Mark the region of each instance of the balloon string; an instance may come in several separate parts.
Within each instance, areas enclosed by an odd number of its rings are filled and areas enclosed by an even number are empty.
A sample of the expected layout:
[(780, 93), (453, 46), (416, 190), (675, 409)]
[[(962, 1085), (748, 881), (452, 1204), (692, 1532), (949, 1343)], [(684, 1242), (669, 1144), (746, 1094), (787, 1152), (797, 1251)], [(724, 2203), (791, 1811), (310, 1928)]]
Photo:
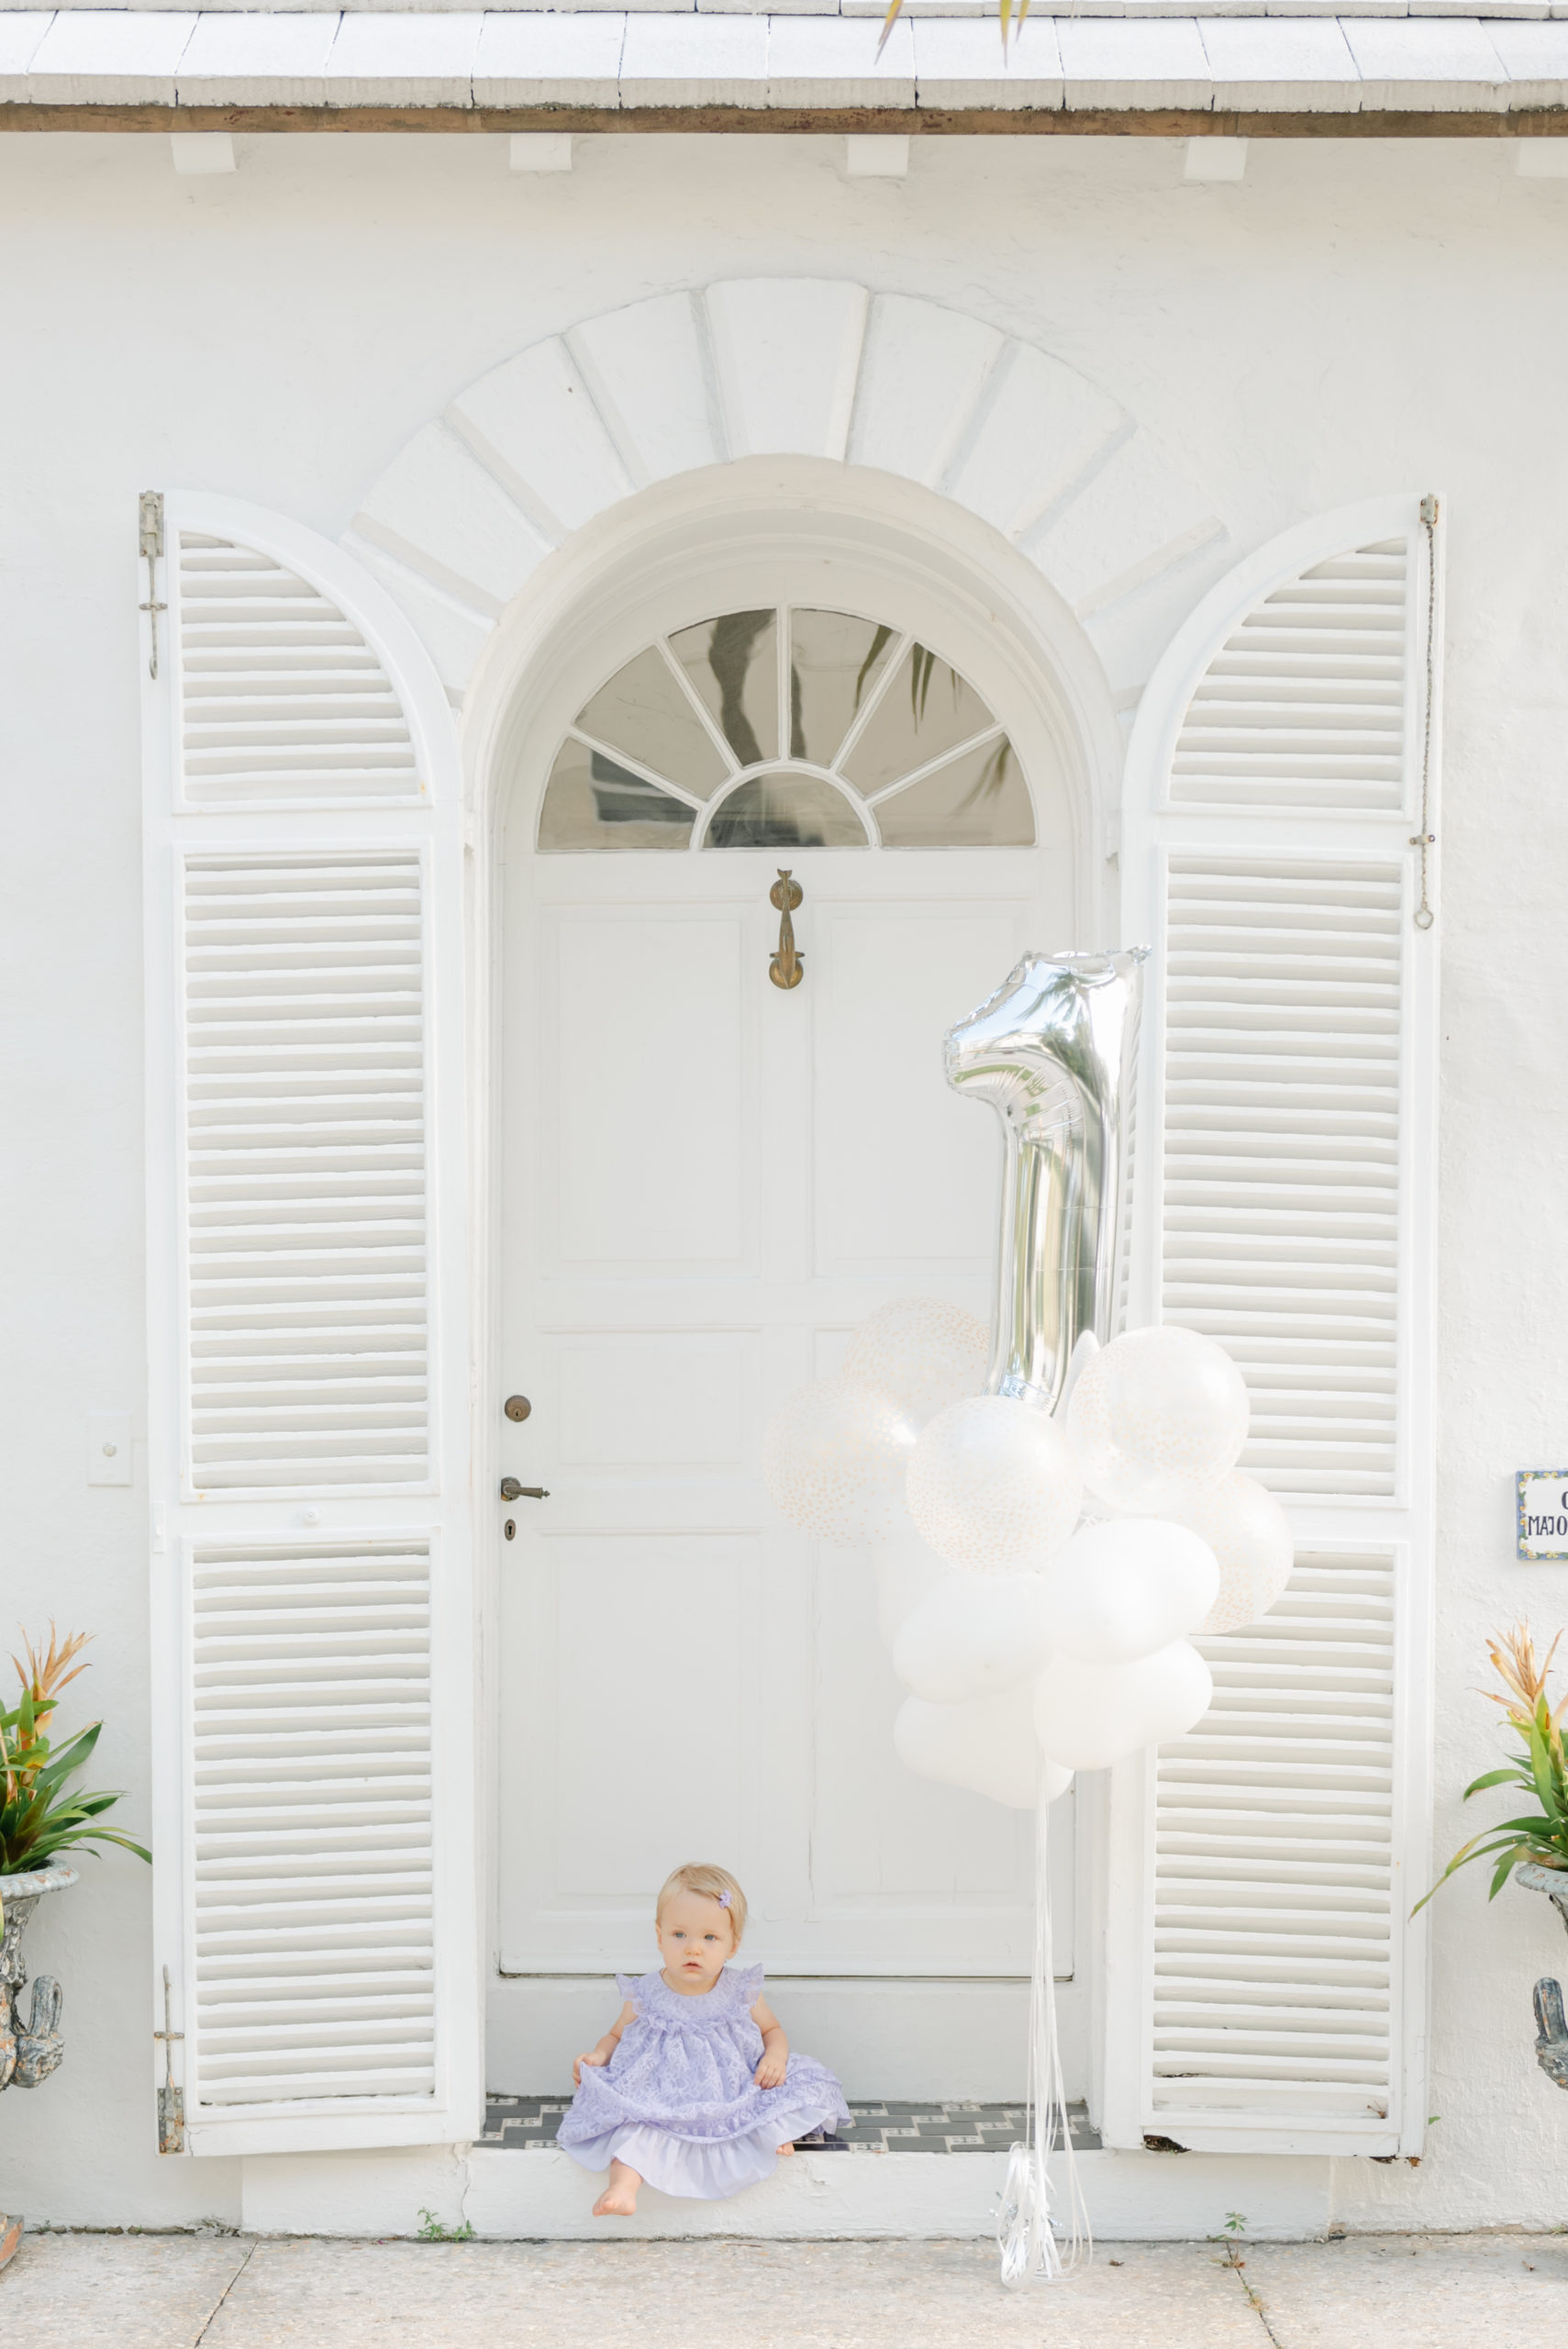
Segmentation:
[[(1079, 2178), (1063, 2084), (1057, 2022), (1048, 1874), (1048, 1804), (1041, 1795), (1036, 1815), (1036, 1927), (1029, 2023), (1026, 2142), (1012, 2146), (996, 2232), (1003, 2284), (1018, 2288), (1034, 2279), (1060, 2282), (1087, 2267), (1093, 2254), (1092, 2233)], [(1049, 2164), (1060, 2154), (1063, 2217), (1061, 2233), (1053, 2222)]]

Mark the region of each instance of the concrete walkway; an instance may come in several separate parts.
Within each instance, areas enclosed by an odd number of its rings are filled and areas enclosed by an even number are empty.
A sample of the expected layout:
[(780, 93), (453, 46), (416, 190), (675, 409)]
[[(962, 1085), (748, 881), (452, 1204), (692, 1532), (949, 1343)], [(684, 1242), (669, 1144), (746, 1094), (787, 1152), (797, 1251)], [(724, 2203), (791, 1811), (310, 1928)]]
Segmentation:
[(693, 2340), (758, 2349), (1558, 2349), (1568, 2333), (1568, 2236), (1361, 2237), (1318, 2243), (1241, 2245), (1235, 2266), (1211, 2243), (1105, 2246), (1087, 2275), (1063, 2288), (1004, 2292), (986, 2248), (973, 2243), (633, 2243), (606, 2245), (47, 2234), (28, 2237), (0, 2280), (0, 2339), (37, 2349), (689, 2349)]

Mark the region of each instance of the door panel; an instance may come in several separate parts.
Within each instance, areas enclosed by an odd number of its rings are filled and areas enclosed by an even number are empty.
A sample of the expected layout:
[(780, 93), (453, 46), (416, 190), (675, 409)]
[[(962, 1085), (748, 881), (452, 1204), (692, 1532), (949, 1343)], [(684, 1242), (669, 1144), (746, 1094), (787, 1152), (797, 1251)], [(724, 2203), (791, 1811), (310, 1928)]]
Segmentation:
[(753, 1252), (754, 1141), (751, 1106), (755, 1062), (740, 975), (742, 921), (722, 908), (655, 908), (639, 917), (586, 907), (562, 910), (549, 927), (544, 1083), (539, 1108), (547, 1180), (543, 1239), (559, 1268), (644, 1275), (657, 1267), (699, 1271), (738, 1266)]
[(623, 1330), (555, 1334), (542, 1340), (542, 1353), (553, 1365), (558, 1432), (554, 1454), (559, 1470), (623, 1477), (628, 1471), (665, 1480), (688, 1470), (736, 1472), (751, 1464), (757, 1412), (758, 1336), (748, 1332), (639, 1331)]
[(815, 1267), (820, 1274), (858, 1273), (926, 1280), (938, 1275), (984, 1281), (994, 1237), (984, 1209), (995, 1179), (995, 1133), (941, 1081), (940, 1040), (960, 1011), (984, 999), (1006, 974), (1025, 943), (1028, 906), (1017, 900), (979, 908), (935, 902), (901, 905), (833, 905), (817, 922), (813, 976)]
[(756, 1540), (731, 1536), (546, 1536), (540, 1540), (531, 1609), (543, 1670), (533, 1690), (538, 1731), (530, 1751), (552, 1787), (550, 1806), (535, 1806), (541, 1832), (535, 1887), (542, 1907), (580, 1931), (607, 1907), (615, 1913), (644, 1898), (649, 1853), (673, 1838), (684, 1849), (734, 1849), (741, 1829), (755, 1723), (746, 1701), (747, 1660), (753, 1642), (758, 1566)]

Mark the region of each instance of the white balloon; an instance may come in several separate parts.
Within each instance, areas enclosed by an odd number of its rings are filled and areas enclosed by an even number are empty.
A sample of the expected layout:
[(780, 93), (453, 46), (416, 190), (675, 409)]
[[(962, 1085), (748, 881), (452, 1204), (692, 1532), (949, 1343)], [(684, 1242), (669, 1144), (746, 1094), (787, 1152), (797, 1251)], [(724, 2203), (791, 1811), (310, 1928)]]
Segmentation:
[(1129, 1664), (1100, 1667), (1060, 1653), (1034, 1685), (1034, 1724), (1045, 1753), (1063, 1766), (1081, 1770), (1103, 1768), (1142, 1748), (1184, 1735), (1202, 1719), (1212, 1700), (1213, 1686), (1207, 1664), (1189, 1642), (1179, 1640), (1151, 1655)]
[(1110, 1343), (1082, 1369), (1067, 1407), (1067, 1425), (1088, 1488), (1114, 1508), (1141, 1514), (1172, 1515), (1195, 1501), (1234, 1466), (1246, 1440), (1249, 1415), (1248, 1395), (1240, 1370), (1222, 1348), (1196, 1332), (1174, 1325), (1129, 1331)]
[(1268, 1489), (1240, 1471), (1232, 1471), (1189, 1508), (1179, 1512), (1180, 1521), (1196, 1531), (1216, 1555), (1220, 1575), (1218, 1597), (1198, 1628), (1204, 1633), (1224, 1633), (1257, 1623), (1283, 1594), (1294, 1567), (1294, 1538), (1284, 1510)]
[(884, 1644), (891, 1649), (905, 1621), (931, 1591), (948, 1578), (950, 1570), (906, 1524), (903, 1531), (877, 1543), (873, 1554), (878, 1633)]
[(929, 1546), (951, 1565), (974, 1574), (1009, 1575), (1037, 1567), (1070, 1536), (1082, 1502), (1082, 1477), (1071, 1445), (1058, 1425), (1039, 1408), (1014, 1398), (983, 1395), (951, 1405), (937, 1414), (919, 1437), (910, 1461), (906, 1502), (917, 1529)]
[(1050, 1657), (1051, 1633), (1048, 1598), (1040, 1577), (1030, 1575), (999, 1577), (949, 1575), (916, 1607), (903, 1623), (893, 1649), (894, 1670), (904, 1686), (917, 1697), (938, 1704), (956, 1704), (988, 1693), (995, 1696), (1037, 1675)]
[(883, 1539), (906, 1525), (903, 1492), (916, 1431), (889, 1397), (842, 1378), (817, 1381), (796, 1391), (779, 1409), (767, 1429), (762, 1448), (763, 1476), (771, 1498), (790, 1525), (835, 1542), (857, 1545)]
[(1039, 1800), (1052, 1801), (1071, 1782), (1072, 1773), (1041, 1753), (1034, 1731), (1032, 1687), (1026, 1683), (1018, 1689), (961, 1704), (933, 1704), (913, 1696), (906, 1699), (894, 1722), (894, 1743), (900, 1759), (917, 1775), (960, 1787), (1014, 1809), (1033, 1809)]
[(890, 1396), (919, 1429), (947, 1404), (984, 1391), (991, 1341), (986, 1325), (964, 1309), (938, 1299), (917, 1297), (899, 1300), (878, 1308), (855, 1334), (844, 1362), (844, 1376)]
[(1190, 1526), (1151, 1518), (1129, 1517), (1084, 1525), (1036, 1579), (1043, 1590), (1058, 1648), (1066, 1654), (1092, 1664), (1118, 1664), (1147, 1656), (1201, 1626), (1220, 1588), (1220, 1571), (1209, 1546)]

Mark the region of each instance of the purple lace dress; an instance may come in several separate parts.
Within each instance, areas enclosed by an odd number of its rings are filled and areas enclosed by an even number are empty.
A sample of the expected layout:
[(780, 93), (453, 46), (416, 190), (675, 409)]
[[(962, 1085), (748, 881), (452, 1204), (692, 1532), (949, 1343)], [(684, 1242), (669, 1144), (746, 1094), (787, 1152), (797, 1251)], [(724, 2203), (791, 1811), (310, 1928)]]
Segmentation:
[(588, 2170), (606, 2171), (613, 2158), (626, 2162), (651, 2186), (673, 2196), (723, 2199), (773, 2172), (780, 2144), (850, 2116), (839, 2082), (820, 2063), (791, 2053), (784, 2083), (774, 2089), (758, 2088), (753, 2075), (762, 2054), (762, 2034), (749, 2013), (762, 1991), (762, 1967), (727, 1967), (711, 1991), (692, 1996), (670, 1989), (657, 1970), (637, 1978), (617, 1975), (617, 1986), (636, 2012), (606, 2067), (584, 2068), (573, 2105), (562, 2121), (557, 2142)]

